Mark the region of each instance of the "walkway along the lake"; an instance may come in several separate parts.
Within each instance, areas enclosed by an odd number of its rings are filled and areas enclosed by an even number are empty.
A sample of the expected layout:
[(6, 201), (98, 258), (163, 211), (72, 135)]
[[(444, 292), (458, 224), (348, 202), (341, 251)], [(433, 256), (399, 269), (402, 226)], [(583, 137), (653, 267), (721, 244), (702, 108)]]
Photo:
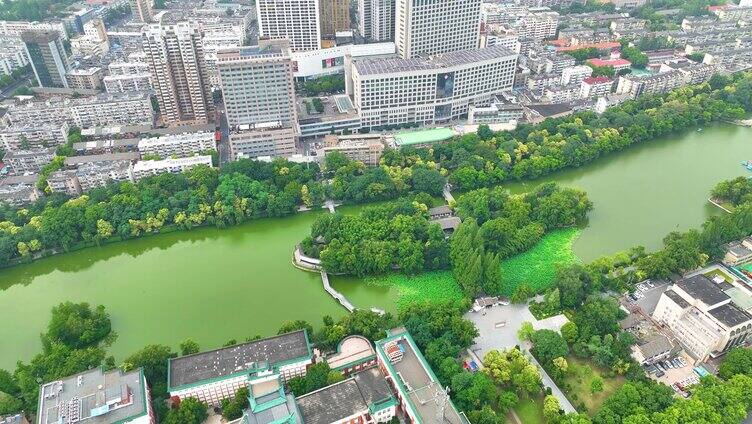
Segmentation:
[[(309, 257), (303, 254), (298, 244), (294, 250), (293, 261), (293, 265), (302, 270), (312, 272), (319, 272), (321, 276), (323, 286), (325, 291), (329, 294), (351, 313), (357, 309), (343, 294), (339, 292), (330, 285), (328, 274), (324, 271), (320, 260), (315, 258)], [(376, 308), (370, 308), (371, 311), (382, 315), (386, 312), (382, 309)]]

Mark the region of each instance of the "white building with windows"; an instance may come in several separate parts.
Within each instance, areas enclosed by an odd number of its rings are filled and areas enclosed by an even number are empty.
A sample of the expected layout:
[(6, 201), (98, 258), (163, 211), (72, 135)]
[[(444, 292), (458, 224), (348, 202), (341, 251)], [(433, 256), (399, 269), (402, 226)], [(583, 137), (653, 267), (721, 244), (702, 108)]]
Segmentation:
[(604, 96), (610, 93), (613, 85), (613, 81), (607, 77), (603, 76), (597, 77), (590, 77), (583, 79), (580, 85), (580, 98), (591, 98)]
[(488, 106), (495, 94), (512, 88), (517, 62), (517, 55), (506, 48), (497, 46), (442, 54), (426, 58), (400, 59), (370, 59), (353, 61), (347, 68), (346, 84), (347, 90), (360, 114), (363, 127), (376, 127), (409, 123), (428, 124), (444, 123), (467, 115), (469, 106)]
[(148, 93), (142, 92), (134, 92), (136, 93), (104, 94), (76, 102), (70, 108), (74, 124), (80, 128), (119, 125), (135, 125), (154, 126), (155, 114)]
[(395, 31), (395, 42), (398, 54), (403, 58), (408, 59), (420, 56), (476, 49), (479, 45), (481, 4), (481, 0), (438, 0), (430, 1), (396, 0)]
[(752, 316), (733, 302), (732, 298), (728, 293), (733, 286), (725, 281), (718, 283), (712, 281), (702, 273), (682, 279), (662, 294), (652, 315), (653, 319), (671, 329), (679, 342), (684, 346), (687, 352), (700, 362), (710, 357), (717, 357), (734, 347), (742, 345), (752, 332)]
[(551, 10), (545, 6), (538, 8), (531, 8), (511, 27), (520, 38), (528, 39), (540, 41), (556, 37), (559, 21), (559, 13)]
[(286, 39), (290, 41), (290, 46), (293, 51), (301, 51), (316, 50), (321, 48), (321, 28), (319, 18), (319, 0), (257, 0), (256, 4), (259, 33), (260, 38), (273, 40)]
[(586, 78), (591, 76), (593, 71), (591, 67), (583, 65), (578, 66), (567, 67), (562, 70), (561, 85), (575, 84), (579, 84)]
[(228, 122), (232, 129), (230, 136), (231, 153), (233, 158), (268, 156), (288, 156), (296, 152), (296, 140), (300, 132), (298, 122), (293, 75), (293, 62), (286, 42), (262, 42), (260, 46), (243, 47), (219, 52), (217, 60)]
[(26, 21), (0, 21), (0, 35), (21, 36), (22, 33), (26, 31), (58, 31), (63, 39), (68, 39), (66, 25), (60, 21), (48, 21), (40, 22), (36, 21), (32, 22)]
[(197, 166), (202, 165), (212, 167), (212, 157), (209, 155), (195, 156), (180, 158), (175, 159), (169, 158), (161, 160), (142, 160), (137, 162), (133, 167), (133, 177), (135, 181), (149, 176), (165, 173), (170, 173), (177, 174)]
[(38, 148), (36, 149), (12, 151), (7, 152), (3, 158), (3, 163), (5, 163), (11, 174), (17, 175), (37, 172), (44, 166), (51, 162), (55, 155), (55, 148)]
[(313, 352), (306, 330), (299, 330), (293, 332), (210, 351), (170, 359), (168, 366), (168, 390), (171, 396), (176, 396), (182, 399), (193, 397), (212, 406), (218, 406), (222, 399), (233, 397), (240, 387), (247, 387), (251, 379), (268, 374), (278, 374), (285, 381), (297, 376), (304, 376), (308, 366), (313, 363)]
[(24, 67), (30, 63), (26, 54), (25, 46), (20, 37), (12, 36), (0, 36), (0, 74), (7, 75), (15, 70)]
[(218, 54), (218, 67), (229, 126), (250, 125), (269, 122), (280, 122), (284, 126), (294, 126), (296, 119), (295, 94), (293, 76), (293, 66), (289, 49), (282, 43), (271, 43), (258, 46), (245, 47), (223, 51)]
[(163, 158), (174, 157), (185, 157), (203, 153), (209, 150), (215, 150), (217, 149), (214, 133), (210, 132), (200, 132), (196, 133), (190, 133), (166, 135), (159, 137), (141, 139), (138, 143), (138, 150), (143, 155), (155, 155)]
[(83, 98), (71, 99), (54, 98), (43, 102), (30, 102), (10, 107), (3, 119), (8, 123), (15, 126), (32, 126), (40, 123), (49, 124), (60, 124), (65, 123), (83, 128), (98, 126), (127, 125), (139, 125), (152, 126), (154, 122), (154, 112), (148, 93), (142, 92), (135, 93), (105, 94)]
[(212, 121), (214, 117), (214, 107), (209, 76), (205, 61), (202, 40), (202, 34), (195, 22), (180, 22), (173, 25), (154, 24), (147, 27), (142, 33), (142, 45), (150, 71), (152, 86), (155, 92), (162, 118), (168, 125), (193, 124), (202, 125)]
[(296, 140), (298, 135), (292, 127), (287, 126), (283, 126), (279, 123), (270, 123), (258, 124), (254, 126), (246, 125), (242, 125), (231, 132), (229, 137), (231, 157), (233, 161), (244, 158), (273, 157), (288, 157), (296, 153)]
[(395, 35), (395, 12), (396, 0), (358, 0), (358, 8), (359, 18), (358, 23), (360, 32), (363, 37), (369, 40), (376, 41), (382, 41), (393, 40)]
[(127, 61), (121, 61), (113, 62), (108, 65), (109, 74), (103, 78), (105, 90), (109, 93), (120, 93), (144, 91), (151, 91), (151, 83), (149, 66), (145, 61), (144, 55), (130, 55)]
[(59, 124), (53, 124), (39, 123), (35, 125), (21, 126), (10, 126), (0, 130), (0, 142), (4, 151), (25, 150), (32, 148), (51, 147), (63, 145), (67, 142), (67, 138), (69, 126), (65, 123)]

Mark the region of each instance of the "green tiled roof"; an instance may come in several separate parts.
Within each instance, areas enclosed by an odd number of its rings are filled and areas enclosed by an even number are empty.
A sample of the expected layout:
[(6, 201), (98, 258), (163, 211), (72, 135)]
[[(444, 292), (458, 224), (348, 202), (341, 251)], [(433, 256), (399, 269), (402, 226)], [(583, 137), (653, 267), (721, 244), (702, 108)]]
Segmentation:
[(443, 141), (453, 137), (455, 135), (454, 131), (449, 128), (433, 128), (431, 129), (395, 133), (395, 143), (399, 146), (405, 146)]

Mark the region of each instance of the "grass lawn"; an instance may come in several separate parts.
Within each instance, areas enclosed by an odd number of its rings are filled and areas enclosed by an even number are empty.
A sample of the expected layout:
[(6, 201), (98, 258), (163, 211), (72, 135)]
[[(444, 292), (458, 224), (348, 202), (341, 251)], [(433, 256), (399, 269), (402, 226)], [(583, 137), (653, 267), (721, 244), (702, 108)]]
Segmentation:
[(502, 261), (502, 294), (510, 297), (518, 286), (524, 283), (528, 284), (534, 292), (538, 293), (543, 291), (553, 283), (557, 268), (579, 262), (579, 258), (573, 252), (572, 245), (581, 232), (575, 228), (567, 228), (548, 233), (533, 247), (527, 251)]
[(723, 278), (727, 283), (731, 283), (733, 282), (733, 278), (726, 273), (718, 269), (714, 269), (704, 274), (706, 276), (710, 279), (712, 280), (714, 277), (719, 276)]
[[(624, 384), (626, 380), (623, 376), (617, 376), (610, 378), (605, 377), (602, 370), (597, 367), (588, 361), (571, 356), (567, 358), (569, 366), (567, 374), (566, 381), (570, 387), (562, 387), (571, 403), (576, 407), (583, 402), (589, 414), (594, 414), (601, 406), (604, 400)], [(593, 394), (590, 392), (591, 383), (595, 376), (601, 376), (603, 379), (603, 391)]]
[[(527, 398), (521, 399), (514, 409), (523, 424), (544, 424), (543, 409), (543, 397), (539, 395), (539, 396), (532, 398)], [(506, 421), (513, 424), (515, 421), (510, 417)]]

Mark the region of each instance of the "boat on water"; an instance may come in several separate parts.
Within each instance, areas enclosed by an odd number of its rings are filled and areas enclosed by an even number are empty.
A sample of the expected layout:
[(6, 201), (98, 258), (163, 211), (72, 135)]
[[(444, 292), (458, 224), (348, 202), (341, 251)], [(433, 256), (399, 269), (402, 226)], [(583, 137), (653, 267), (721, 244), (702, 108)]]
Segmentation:
[(741, 165), (747, 168), (747, 170), (748, 170), (752, 171), (752, 160), (748, 160), (744, 161), (741, 161)]
[(698, 127), (697, 132), (699, 132), (703, 131), (703, 128), (699, 128)]

